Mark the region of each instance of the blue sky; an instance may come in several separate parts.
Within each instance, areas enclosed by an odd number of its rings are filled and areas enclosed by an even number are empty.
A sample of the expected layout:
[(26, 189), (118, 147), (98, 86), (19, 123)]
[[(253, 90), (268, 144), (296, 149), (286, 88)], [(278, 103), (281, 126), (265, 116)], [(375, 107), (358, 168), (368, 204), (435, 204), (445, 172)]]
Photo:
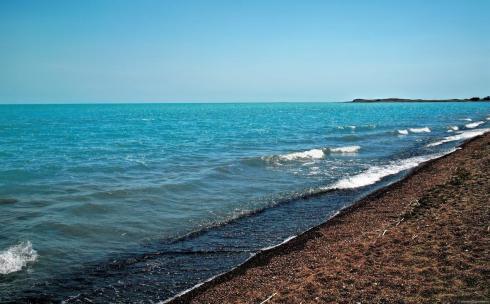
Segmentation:
[(133, 1), (117, 0), (43, 1), (1, 0), (0, 8), (0, 103), (42, 102), (121, 102), (194, 101), (238, 102), (254, 101), (343, 101), (358, 97), (395, 97), (430, 98), (463, 97), (490, 95), (490, 24), (488, 17), (490, 2), (485, 0), (437, 1), (229, 1)]

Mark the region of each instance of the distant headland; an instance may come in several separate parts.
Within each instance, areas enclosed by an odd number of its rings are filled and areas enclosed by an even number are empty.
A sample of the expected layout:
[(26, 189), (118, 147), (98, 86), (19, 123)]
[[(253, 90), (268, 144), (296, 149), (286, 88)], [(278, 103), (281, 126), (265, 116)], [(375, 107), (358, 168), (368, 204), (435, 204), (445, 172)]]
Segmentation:
[(397, 98), (393, 98), (371, 99), (355, 99), (351, 101), (360, 103), (359, 102), (363, 103), (374, 102), (474, 102), (485, 101), (489, 102), (490, 100), (490, 96), (487, 96), (482, 98), (478, 97), (474, 97), (465, 99), (413, 99)]

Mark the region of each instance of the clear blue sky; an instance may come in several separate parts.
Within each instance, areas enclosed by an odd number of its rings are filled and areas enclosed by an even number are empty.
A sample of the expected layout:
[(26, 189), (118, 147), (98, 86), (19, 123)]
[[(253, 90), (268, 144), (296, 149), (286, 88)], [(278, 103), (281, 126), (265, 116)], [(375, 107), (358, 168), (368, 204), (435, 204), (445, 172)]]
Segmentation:
[(0, 8), (0, 103), (38, 102), (130, 102), (185, 101), (343, 101), (358, 97), (396, 97), (429, 98), (462, 97), (490, 95), (490, 0), (374, 1), (187, 1), (141, 0), (135, 1), (115, 0), (41, 1), (1, 0)]

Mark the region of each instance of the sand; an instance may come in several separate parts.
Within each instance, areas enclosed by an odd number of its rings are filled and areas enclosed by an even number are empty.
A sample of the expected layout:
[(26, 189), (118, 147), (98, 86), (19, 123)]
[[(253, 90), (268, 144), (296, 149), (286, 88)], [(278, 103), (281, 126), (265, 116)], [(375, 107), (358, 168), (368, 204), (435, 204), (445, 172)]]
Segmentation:
[(459, 302), (464, 303), (490, 303), (490, 133), (465, 143), (461, 149), (447, 156), (424, 164), (403, 180), (376, 192), (343, 211), (336, 217), (281, 246), (260, 253), (238, 268), (205, 284), (173, 300), (172, 303), (281, 303), (354, 303), (358, 302), (409, 303)]

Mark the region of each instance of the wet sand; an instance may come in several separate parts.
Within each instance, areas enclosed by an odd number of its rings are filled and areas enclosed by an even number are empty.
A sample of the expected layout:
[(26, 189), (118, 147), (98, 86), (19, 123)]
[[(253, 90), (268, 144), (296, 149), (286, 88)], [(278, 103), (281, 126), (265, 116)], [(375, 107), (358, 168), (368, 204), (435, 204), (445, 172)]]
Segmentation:
[(349, 303), (363, 302), (414, 303), (427, 302), (490, 303), (490, 133), (463, 144), (462, 149), (444, 157), (424, 164), (416, 169), (405, 179), (370, 195), (327, 222), (278, 247), (260, 253), (236, 269), (196, 288), (170, 303)]

